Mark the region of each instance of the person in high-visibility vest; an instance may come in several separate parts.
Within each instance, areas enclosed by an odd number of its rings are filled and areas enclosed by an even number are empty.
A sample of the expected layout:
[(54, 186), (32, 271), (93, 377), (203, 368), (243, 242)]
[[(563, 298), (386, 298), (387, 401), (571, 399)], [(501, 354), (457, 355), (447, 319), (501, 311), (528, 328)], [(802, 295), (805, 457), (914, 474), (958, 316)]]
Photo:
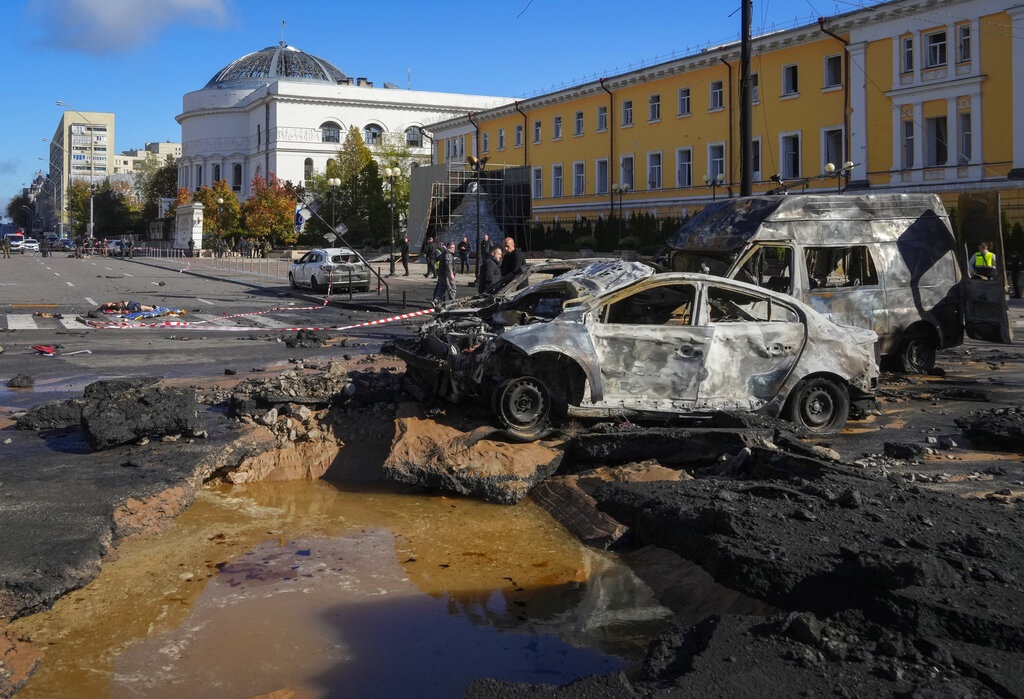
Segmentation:
[(995, 254), (988, 251), (987, 243), (983, 242), (979, 244), (978, 251), (971, 256), (970, 264), (972, 276), (984, 279), (989, 279), (994, 276), (995, 258)]

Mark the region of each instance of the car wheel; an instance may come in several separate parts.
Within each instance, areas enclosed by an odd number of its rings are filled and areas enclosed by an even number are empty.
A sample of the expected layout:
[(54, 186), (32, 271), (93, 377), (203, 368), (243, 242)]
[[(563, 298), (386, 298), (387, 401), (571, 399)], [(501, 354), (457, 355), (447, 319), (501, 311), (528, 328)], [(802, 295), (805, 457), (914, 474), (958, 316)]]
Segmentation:
[(844, 426), (849, 415), (850, 405), (848, 392), (845, 386), (832, 380), (820, 377), (802, 381), (789, 397), (787, 416), (791, 422), (814, 433), (826, 433), (838, 431)]
[(496, 388), (493, 398), (493, 404), (497, 418), (501, 425), (512, 434), (525, 440), (539, 439), (549, 431), (551, 402), (549, 392), (544, 383), (535, 377), (525, 376), (504, 381)]
[(899, 367), (906, 373), (914, 373), (925, 374), (935, 367), (936, 351), (935, 343), (929, 338), (919, 335), (905, 338), (898, 352)]
[(317, 276), (312, 276), (310, 280), (310, 287), (313, 292), (319, 292), (323, 290), (320, 283), (316, 277)]
[(293, 275), (290, 271), (288, 277), (290, 287), (293, 289), (297, 289), (298, 285), (295, 280)]

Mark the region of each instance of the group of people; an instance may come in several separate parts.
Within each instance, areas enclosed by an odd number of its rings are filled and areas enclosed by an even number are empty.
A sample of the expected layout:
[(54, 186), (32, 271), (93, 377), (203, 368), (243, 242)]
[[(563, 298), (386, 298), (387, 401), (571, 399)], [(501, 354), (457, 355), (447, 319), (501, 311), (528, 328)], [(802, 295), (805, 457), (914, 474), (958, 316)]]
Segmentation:
[[(427, 237), (421, 252), (426, 265), (425, 278), (436, 278), (433, 300), (438, 304), (454, 300), (457, 290), (456, 269), (458, 265), (460, 274), (471, 271), (470, 260), (471, 246), (466, 236), (457, 244), (453, 241), (446, 244), (437, 244), (432, 237)], [(502, 245), (492, 245), (486, 233), (480, 240), (481, 262), (476, 282), (478, 293), (484, 293), (496, 284), (501, 278), (519, 271), (525, 264), (525, 255), (522, 250), (516, 247), (514, 239), (510, 237), (505, 238)], [(408, 240), (406, 237), (402, 250), (402, 261), (408, 276)]]

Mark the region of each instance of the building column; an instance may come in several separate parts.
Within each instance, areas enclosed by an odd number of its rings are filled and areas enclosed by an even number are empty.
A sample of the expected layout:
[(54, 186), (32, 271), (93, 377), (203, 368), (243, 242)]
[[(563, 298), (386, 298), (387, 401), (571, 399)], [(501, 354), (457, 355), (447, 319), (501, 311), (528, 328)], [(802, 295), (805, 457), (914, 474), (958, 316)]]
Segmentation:
[[(1012, 119), (1013, 165), (1008, 175), (1009, 179), (1024, 179), (1024, 52), (1018, 51), (1013, 51), (1011, 72), (1012, 80)], [(1011, 41), (1017, 41), (1012, 37), (1018, 37), (1024, 35), (1024, 6), (1017, 6), (1006, 10), (1012, 21)]]
[(849, 134), (850, 151), (848, 158), (859, 166), (855, 169), (857, 177), (851, 180), (847, 187), (853, 186), (857, 188), (869, 186), (868, 174), (872, 167), (882, 170), (879, 163), (869, 163), (867, 143), (868, 134), (867, 117), (867, 90), (865, 68), (865, 51), (867, 45), (864, 41), (846, 46), (850, 83), (848, 87), (850, 99)]

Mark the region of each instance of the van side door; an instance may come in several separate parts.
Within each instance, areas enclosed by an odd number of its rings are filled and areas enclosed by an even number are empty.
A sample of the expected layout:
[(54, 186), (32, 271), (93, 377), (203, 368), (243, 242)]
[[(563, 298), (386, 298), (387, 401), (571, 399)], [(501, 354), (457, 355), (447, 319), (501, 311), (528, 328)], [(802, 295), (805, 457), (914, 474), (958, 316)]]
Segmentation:
[(890, 314), (890, 301), (887, 297), (887, 287), (883, 285), (877, 262), (870, 245), (831, 245), (827, 246), (805, 246), (803, 250), (804, 278), (808, 281), (802, 300), (823, 315), (835, 322), (873, 330), (878, 334), (880, 351), (885, 354), (893, 341)]

